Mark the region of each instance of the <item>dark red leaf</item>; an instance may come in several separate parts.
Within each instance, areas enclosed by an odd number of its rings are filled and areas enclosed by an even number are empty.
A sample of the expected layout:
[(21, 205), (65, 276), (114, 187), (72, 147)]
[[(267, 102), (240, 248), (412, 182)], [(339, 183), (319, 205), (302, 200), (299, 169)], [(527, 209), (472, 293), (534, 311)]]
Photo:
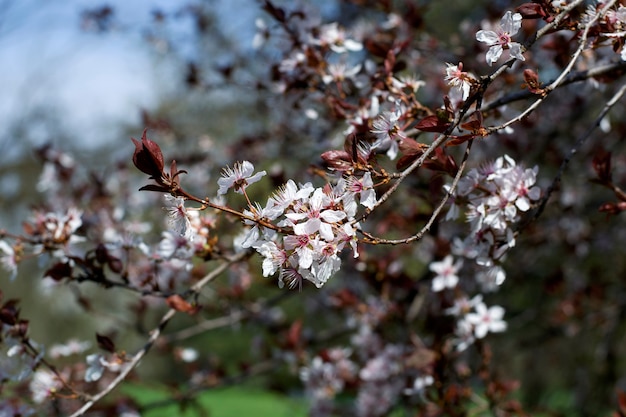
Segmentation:
[(49, 277), (56, 281), (59, 281), (65, 278), (71, 278), (72, 274), (72, 268), (70, 264), (65, 262), (58, 262), (48, 269), (44, 275), (44, 276)]
[(447, 130), (450, 125), (450, 123), (446, 121), (442, 121), (439, 117), (435, 115), (431, 115), (426, 117), (418, 122), (415, 128), (422, 131), (442, 133)]
[(347, 171), (353, 167), (353, 163), (351, 155), (348, 152), (340, 150), (333, 150), (322, 153), (321, 157), (324, 161), (328, 168), (333, 169), (339, 171)]
[(618, 390), (617, 395), (619, 411), (621, 415), (626, 416), (626, 394), (624, 391)]
[(291, 325), (289, 329), (287, 338), (288, 342), (291, 347), (296, 347), (300, 345), (301, 336), (302, 328), (302, 320), (297, 320)]
[(98, 346), (102, 349), (108, 352), (113, 353), (115, 352), (115, 345), (113, 341), (107, 336), (101, 335), (97, 333), (96, 334), (96, 338)]
[(523, 74), (525, 82), (524, 86), (532, 93), (539, 95), (545, 95), (545, 89), (541, 88), (541, 84), (538, 74), (534, 71), (530, 69), (523, 70)]
[(140, 188), (139, 191), (149, 191), (166, 192), (166, 193), (170, 191), (169, 187), (154, 184), (150, 184)]
[(415, 155), (422, 155), (428, 147), (428, 145), (418, 142), (411, 138), (403, 138), (399, 144), (399, 149), (403, 154), (408, 155), (408, 154)]
[(404, 155), (399, 158), (396, 164), (396, 169), (401, 170), (403, 170), (410, 166), (414, 161), (418, 159), (420, 155), (412, 154), (407, 154), (409, 155)]
[(479, 135), (473, 134), (470, 134), (466, 135), (458, 136), (446, 142), (446, 146), (456, 146), (464, 143), (478, 136)]
[(13, 326), (17, 322), (19, 315), (19, 310), (17, 307), (19, 300), (14, 299), (10, 299), (5, 303), (0, 310), (0, 322)]

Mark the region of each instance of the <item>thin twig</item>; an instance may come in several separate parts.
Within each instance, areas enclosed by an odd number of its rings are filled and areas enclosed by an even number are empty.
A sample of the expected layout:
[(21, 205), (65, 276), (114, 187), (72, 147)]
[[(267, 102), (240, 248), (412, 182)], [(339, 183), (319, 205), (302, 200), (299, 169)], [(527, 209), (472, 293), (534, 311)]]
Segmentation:
[[(176, 315), (177, 311), (172, 308), (167, 311), (161, 319), (159, 325), (150, 332), (150, 336), (143, 348), (136, 353), (126, 365), (120, 373), (107, 387), (97, 394), (90, 397), (89, 401), (69, 417), (77, 417), (82, 415), (87, 411), (98, 401), (108, 394), (126, 378), (131, 371), (137, 367), (142, 358), (146, 355), (171, 319)], [(215, 279), (231, 265), (245, 258), (249, 254), (246, 252), (241, 252), (219, 265), (191, 288), (191, 291), (197, 293), (205, 285), (211, 282)]]
[[(620, 61), (614, 63), (602, 65), (588, 70), (572, 72), (562, 81), (559, 87), (562, 87), (576, 82), (614, 73), (618, 74), (622, 72), (626, 71), (626, 61)], [(537, 96), (528, 90), (524, 90), (508, 94), (486, 104), (482, 109), (483, 112), (487, 112), (507, 104)], [(555, 81), (550, 81), (550, 85)]]
[(578, 139), (569, 153), (562, 162), (556, 175), (551, 184), (547, 189), (544, 195), (541, 199), (536, 210), (531, 219), (517, 230), (521, 229), (531, 222), (537, 219), (542, 213), (551, 195), (558, 187), (560, 183), (562, 175), (567, 167), (569, 163), (581, 147), (594, 131), (600, 124), (602, 120), (616, 103), (623, 97), (626, 92), (626, 84), (623, 84), (622, 86), (605, 105), (594, 122), (584, 134)]
[(509, 126), (520, 121), (526, 117), (543, 103), (549, 94), (561, 85), (571, 71), (575, 63), (585, 48), (588, 34), (591, 28), (608, 10), (617, 0), (611, 0), (603, 6), (603, 7), (585, 26), (579, 41), (579, 45), (566, 67), (557, 78), (553, 82), (543, 89), (544, 94), (517, 116), (498, 126), (488, 128), (488, 132), (495, 132), (504, 129)]
[(409, 243), (421, 239), (425, 233), (429, 230), (448, 200), (453, 194), (463, 173), (469, 158), (470, 152), (474, 140), (470, 140), (465, 151), (462, 162), (456, 174), (450, 187), (438, 205), (433, 212), (427, 223), (423, 226), (419, 232), (407, 238), (401, 239), (384, 239), (372, 236), (372, 235), (366, 232), (362, 232), (368, 240), (367, 243), (378, 244), (384, 244), (393, 245)]

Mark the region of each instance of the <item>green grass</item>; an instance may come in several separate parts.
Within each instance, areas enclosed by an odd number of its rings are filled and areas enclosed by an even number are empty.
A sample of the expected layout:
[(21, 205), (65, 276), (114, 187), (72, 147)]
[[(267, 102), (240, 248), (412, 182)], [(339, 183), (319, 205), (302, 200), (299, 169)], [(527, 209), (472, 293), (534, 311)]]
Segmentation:
[[(307, 407), (304, 400), (297, 400), (287, 396), (275, 393), (242, 387), (215, 389), (199, 395), (196, 401), (183, 408), (179, 404), (175, 404), (148, 410), (142, 413), (143, 417), (202, 417), (206, 416), (217, 417), (245, 416), (266, 417), (303, 417), (307, 415)], [(173, 394), (162, 388), (153, 388), (141, 385), (126, 385), (123, 389), (124, 393), (130, 396), (139, 404), (143, 406), (172, 398)]]

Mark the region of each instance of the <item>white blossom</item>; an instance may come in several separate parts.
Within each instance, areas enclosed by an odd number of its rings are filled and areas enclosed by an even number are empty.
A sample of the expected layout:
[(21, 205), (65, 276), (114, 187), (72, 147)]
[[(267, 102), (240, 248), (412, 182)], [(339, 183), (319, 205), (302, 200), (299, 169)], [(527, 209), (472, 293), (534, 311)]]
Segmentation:
[(515, 35), (521, 27), (522, 15), (518, 13), (513, 14), (508, 10), (501, 20), (500, 24), (493, 30), (479, 30), (476, 35), (476, 39), (489, 45), (490, 47), (486, 55), (486, 61), (490, 66), (499, 59), (504, 49), (509, 49), (510, 56), (519, 60), (524, 61), (525, 59), (521, 52), (521, 44), (511, 41), (511, 37)]

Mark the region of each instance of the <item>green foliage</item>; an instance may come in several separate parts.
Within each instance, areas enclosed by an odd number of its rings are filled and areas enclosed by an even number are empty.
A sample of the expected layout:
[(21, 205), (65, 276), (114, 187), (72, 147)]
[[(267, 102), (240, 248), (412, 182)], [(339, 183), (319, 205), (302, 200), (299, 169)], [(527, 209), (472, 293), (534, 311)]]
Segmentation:
[[(173, 401), (171, 405), (149, 409), (142, 413), (142, 417), (169, 417), (173, 416), (188, 417), (199, 417), (203, 416), (220, 417), (243, 416), (268, 417), (295, 417), (306, 416), (306, 405), (304, 401), (275, 393), (243, 387), (234, 387), (223, 389), (217, 389), (201, 394), (192, 402)], [(162, 402), (172, 398), (172, 394), (163, 388), (150, 387), (143, 385), (129, 385), (124, 386), (123, 391), (143, 407)]]

